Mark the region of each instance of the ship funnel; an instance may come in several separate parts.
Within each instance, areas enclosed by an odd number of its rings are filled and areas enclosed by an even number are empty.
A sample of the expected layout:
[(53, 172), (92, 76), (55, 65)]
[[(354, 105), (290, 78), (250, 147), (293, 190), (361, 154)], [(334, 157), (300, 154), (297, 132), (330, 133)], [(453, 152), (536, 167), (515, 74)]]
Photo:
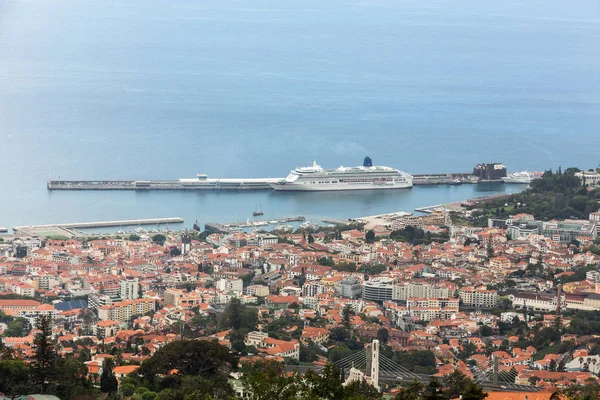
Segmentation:
[(363, 162), (363, 166), (366, 167), (371, 167), (373, 166), (371, 158), (367, 156), (367, 158), (366, 156)]

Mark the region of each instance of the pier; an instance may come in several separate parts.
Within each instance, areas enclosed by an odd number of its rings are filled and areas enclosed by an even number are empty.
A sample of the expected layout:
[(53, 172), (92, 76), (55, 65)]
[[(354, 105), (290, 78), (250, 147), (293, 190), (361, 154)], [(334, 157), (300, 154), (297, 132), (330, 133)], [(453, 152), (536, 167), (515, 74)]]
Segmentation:
[[(280, 181), (284, 178), (251, 178), (229, 179), (211, 179), (207, 178), (197, 179), (164, 180), (48, 180), (47, 185), (47, 190), (121, 190), (138, 191), (161, 190), (209, 190), (214, 191), (231, 190), (235, 191), (242, 190), (273, 190), (269, 184)], [(479, 183), (476, 179), (472, 179), (472, 174), (465, 173), (449, 174), (413, 174), (413, 186), (446, 184), (450, 185)]]
[(284, 178), (262, 178), (218, 179), (210, 179), (200, 175), (199, 179), (158, 180), (51, 180), (47, 182), (47, 190), (130, 190), (137, 191), (160, 190), (273, 190), (268, 184), (279, 181)]
[[(236, 191), (243, 190), (273, 190), (271, 184), (281, 181), (285, 178), (209, 178), (204, 174), (197, 174), (195, 178), (184, 178), (172, 180), (51, 180), (47, 181), (47, 190), (129, 190), (138, 191), (161, 190), (232, 190)], [(496, 163), (484, 163), (476, 166), (473, 172), (412, 174), (412, 186), (429, 185), (438, 185), (443, 184), (450, 185), (471, 184), (487, 182), (502, 182), (502, 177), (506, 175), (506, 169), (503, 165)]]

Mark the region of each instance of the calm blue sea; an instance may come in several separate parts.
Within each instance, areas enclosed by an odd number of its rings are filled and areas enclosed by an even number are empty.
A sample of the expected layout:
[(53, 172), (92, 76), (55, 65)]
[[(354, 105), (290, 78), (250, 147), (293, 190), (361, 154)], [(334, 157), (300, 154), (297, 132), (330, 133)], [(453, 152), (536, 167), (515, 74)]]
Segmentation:
[(47, 179), (149, 179), (191, 177), (200, 172), (215, 177), (284, 177), (290, 169), (317, 161), (325, 167), (360, 164), (366, 154), (378, 164), (392, 166), (412, 173), (468, 171), (479, 161), (502, 161), (512, 171), (576, 166), (590, 168), (600, 164), (600, 3), (596, 0), (342, 0), (0, 0), (0, 226), (181, 215), (188, 223), (245, 219), (259, 204), (268, 216), (350, 217), (402, 210), (519, 188), (501, 185), (419, 188), (407, 191), (364, 193), (105, 193), (46, 192)]

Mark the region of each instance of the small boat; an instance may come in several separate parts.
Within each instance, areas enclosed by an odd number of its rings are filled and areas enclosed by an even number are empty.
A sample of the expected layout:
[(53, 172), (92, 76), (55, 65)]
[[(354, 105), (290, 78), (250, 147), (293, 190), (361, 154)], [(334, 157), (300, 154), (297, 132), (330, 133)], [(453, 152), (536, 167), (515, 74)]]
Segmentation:
[(0, 227), (0, 233), (7, 233), (8, 231), (8, 229), (4, 227)]

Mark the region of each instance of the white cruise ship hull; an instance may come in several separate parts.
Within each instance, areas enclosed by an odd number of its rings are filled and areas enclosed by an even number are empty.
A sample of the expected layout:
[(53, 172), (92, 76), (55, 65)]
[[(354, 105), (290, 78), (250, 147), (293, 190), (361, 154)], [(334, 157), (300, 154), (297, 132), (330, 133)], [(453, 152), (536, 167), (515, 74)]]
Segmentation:
[(275, 191), (334, 191), (357, 190), (372, 190), (395, 189), (404, 189), (412, 187), (412, 183), (404, 182), (380, 184), (368, 183), (344, 184), (336, 183), (338, 184), (314, 184), (306, 183), (285, 182), (281, 183), (268, 183)]
[(506, 183), (525, 184), (529, 184), (534, 179), (530, 178), (519, 178), (505, 177), (501, 179)]

